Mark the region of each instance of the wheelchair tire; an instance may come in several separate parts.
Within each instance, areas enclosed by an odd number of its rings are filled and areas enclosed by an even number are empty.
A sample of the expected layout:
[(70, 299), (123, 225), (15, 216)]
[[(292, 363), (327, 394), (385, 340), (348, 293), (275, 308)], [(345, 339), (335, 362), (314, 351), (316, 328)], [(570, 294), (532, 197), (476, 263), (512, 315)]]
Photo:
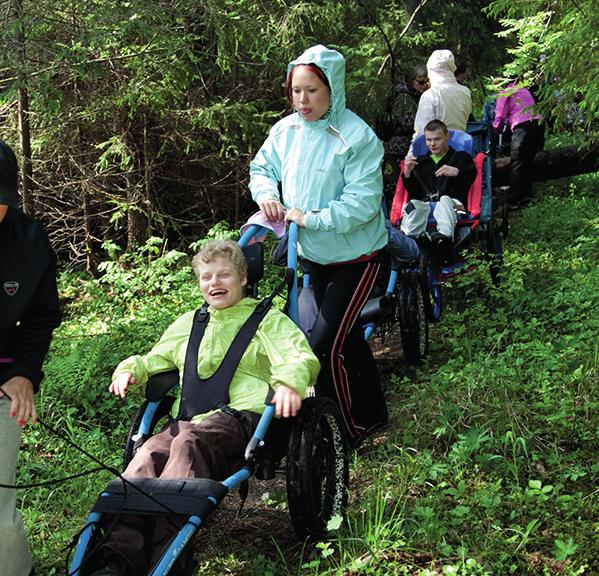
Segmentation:
[(286, 466), (286, 483), (289, 514), (296, 533), (303, 540), (307, 538), (321, 539), (326, 537), (328, 532), (328, 522), (336, 516), (344, 516), (347, 499), (347, 488), (349, 477), (349, 464), (341, 415), (336, 404), (328, 398), (316, 398), (312, 397), (305, 400), (290, 432)]
[(424, 356), (428, 353), (429, 343), (429, 313), (427, 303), (428, 292), (425, 292), (420, 274), (413, 272), (405, 272), (402, 276), (398, 288), (398, 303), (400, 332), (405, 361), (409, 364), (419, 364)]
[[(124, 452), (123, 467), (126, 468), (134, 456), (139, 447), (135, 447), (135, 437), (140, 426), (146, 410), (150, 402), (146, 400), (140, 407), (132, 423), (125, 443)], [(169, 415), (175, 398), (168, 395), (163, 397), (151, 420), (150, 431), (153, 432), (160, 421)]]

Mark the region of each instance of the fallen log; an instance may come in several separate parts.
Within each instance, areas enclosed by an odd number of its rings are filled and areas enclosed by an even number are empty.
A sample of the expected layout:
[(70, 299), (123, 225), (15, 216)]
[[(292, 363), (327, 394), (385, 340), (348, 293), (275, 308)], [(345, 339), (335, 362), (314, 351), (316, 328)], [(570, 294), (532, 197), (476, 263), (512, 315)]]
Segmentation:
[[(542, 181), (582, 174), (597, 172), (599, 171), (599, 144), (585, 148), (568, 147), (537, 152), (534, 161), (534, 181)], [(501, 157), (494, 160), (493, 165), (494, 171), (498, 171), (498, 175), (508, 170), (510, 163), (510, 157)]]

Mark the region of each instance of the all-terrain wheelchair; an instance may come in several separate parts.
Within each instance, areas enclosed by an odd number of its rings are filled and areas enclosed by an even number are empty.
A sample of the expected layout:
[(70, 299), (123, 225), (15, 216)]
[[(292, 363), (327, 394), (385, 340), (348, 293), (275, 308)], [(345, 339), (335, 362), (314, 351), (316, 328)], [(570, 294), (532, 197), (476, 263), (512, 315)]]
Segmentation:
[[(70, 566), (69, 575), (85, 576), (97, 569), (94, 551), (102, 544), (105, 514), (174, 514), (186, 518), (185, 524), (171, 540), (156, 563), (148, 571), (151, 576), (175, 575), (192, 576), (197, 566), (193, 560), (179, 568), (178, 559), (184, 554), (191, 559), (190, 548), (193, 537), (228, 493), (238, 489), (243, 500), (247, 494), (247, 481), (254, 475), (260, 479), (273, 479), (277, 472), (285, 473), (289, 515), (294, 528), (300, 538), (326, 536), (329, 520), (344, 514), (346, 504), (349, 469), (346, 443), (339, 410), (332, 400), (319, 397), (306, 397), (297, 416), (293, 418), (277, 419), (273, 417), (275, 408), (270, 394), (265, 400), (266, 406), (253, 435), (246, 447), (244, 463), (236, 473), (221, 481), (206, 479), (115, 479), (105, 488), (88, 517), (81, 533)], [(172, 418), (171, 411), (175, 398), (173, 394), (181, 382), (178, 371), (154, 375), (148, 382), (145, 401), (135, 416), (125, 443), (124, 458), (125, 467), (148, 438)], [(246, 244), (259, 230), (255, 228), (240, 241), (248, 263), (248, 294), (256, 297), (263, 273), (264, 248), (262, 243)], [(287, 270), (287, 284), (292, 285), (293, 271)]]
[[(503, 258), (502, 238), (506, 238), (509, 227), (507, 217), (507, 206), (500, 206), (498, 211), (493, 205), (491, 137), (492, 133), (490, 124), (485, 122), (469, 122), (467, 132), (449, 130), (449, 143), (455, 150), (463, 150), (472, 156), (478, 174), (469, 190), (467, 212), (459, 217), (455, 228), (452, 257), (446, 262), (424, 243), (418, 265), (409, 267), (410, 271), (419, 275), (428, 293), (425, 298), (430, 320), (438, 320), (442, 311), (442, 284), (449, 278), (470, 268), (463, 255), (466, 248), (473, 245), (478, 245), (484, 257), (488, 261), (491, 278), (495, 285), (499, 284)], [(404, 208), (408, 201), (408, 194), (400, 174), (395, 192), (391, 213), (391, 221), (396, 227), (400, 225)], [(424, 136), (420, 136), (414, 141), (413, 149), (416, 156), (426, 154), (427, 150)], [(428, 224), (431, 228), (435, 223), (433, 216), (434, 202), (432, 202)]]

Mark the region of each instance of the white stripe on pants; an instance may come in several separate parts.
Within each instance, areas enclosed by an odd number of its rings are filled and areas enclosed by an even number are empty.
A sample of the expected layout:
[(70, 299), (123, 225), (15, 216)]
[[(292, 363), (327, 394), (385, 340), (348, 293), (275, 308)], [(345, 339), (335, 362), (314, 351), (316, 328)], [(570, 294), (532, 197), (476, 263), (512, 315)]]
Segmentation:
[[(401, 230), (408, 236), (416, 238), (426, 231), (430, 210), (430, 203), (414, 199), (409, 201), (405, 208), (401, 223)], [(437, 202), (433, 212), (433, 216), (437, 223), (437, 228), (438, 232), (453, 239), (455, 225), (457, 221), (456, 208), (462, 204), (459, 201), (448, 196), (441, 196)], [(411, 204), (414, 210), (407, 211), (410, 204)]]
[[(31, 569), (32, 561), (21, 515), (16, 509), (16, 490), (0, 488), (0, 557), (1, 565), (0, 572), (9, 576), (27, 576)], [(16, 464), (21, 441), (21, 429), (10, 415), (10, 401), (4, 396), (0, 401), (0, 483), (11, 485), (15, 483)]]

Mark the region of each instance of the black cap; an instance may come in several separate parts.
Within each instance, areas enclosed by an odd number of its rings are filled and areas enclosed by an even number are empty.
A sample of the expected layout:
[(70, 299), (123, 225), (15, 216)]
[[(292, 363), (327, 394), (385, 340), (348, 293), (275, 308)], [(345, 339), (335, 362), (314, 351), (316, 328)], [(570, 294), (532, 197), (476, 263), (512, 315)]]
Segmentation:
[(4, 141), (0, 140), (0, 204), (8, 205), (12, 207), (17, 207), (19, 199), (18, 190), (18, 166), (16, 157), (13, 151)]

